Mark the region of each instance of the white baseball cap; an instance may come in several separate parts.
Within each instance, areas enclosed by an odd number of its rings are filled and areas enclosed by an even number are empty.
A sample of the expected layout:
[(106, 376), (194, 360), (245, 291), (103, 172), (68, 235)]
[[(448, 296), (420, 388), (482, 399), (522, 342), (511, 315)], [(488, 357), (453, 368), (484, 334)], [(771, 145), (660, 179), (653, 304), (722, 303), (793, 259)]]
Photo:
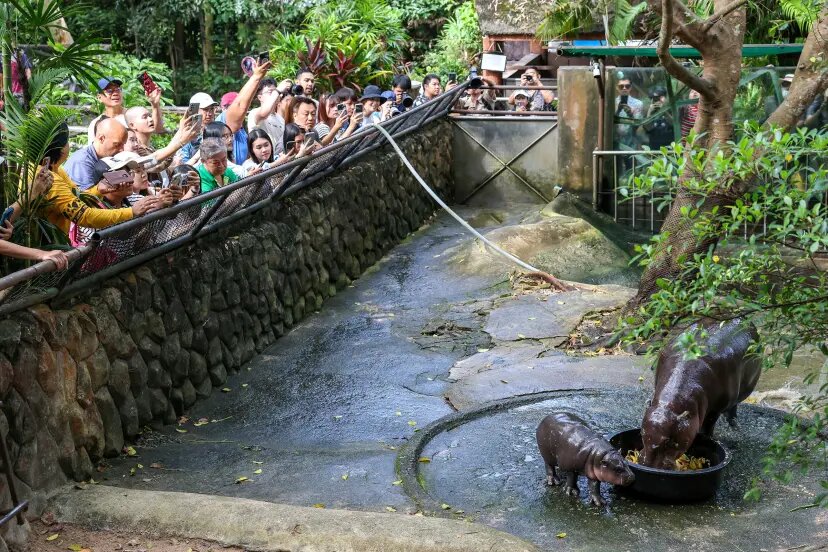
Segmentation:
[(523, 96), (527, 98), (531, 97), (530, 96), (530, 94), (525, 90), (518, 90), (514, 93), (514, 97)]
[(190, 104), (197, 103), (200, 109), (205, 109), (212, 106), (217, 106), (219, 105), (208, 93), (199, 92), (192, 96), (189, 102)]

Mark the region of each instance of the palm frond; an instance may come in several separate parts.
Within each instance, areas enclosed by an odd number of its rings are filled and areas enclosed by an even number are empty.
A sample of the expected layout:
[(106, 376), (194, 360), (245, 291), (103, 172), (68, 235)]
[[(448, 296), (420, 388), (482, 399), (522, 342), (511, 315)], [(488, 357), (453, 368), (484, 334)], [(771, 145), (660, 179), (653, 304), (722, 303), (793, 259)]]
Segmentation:
[(45, 68), (38, 67), (32, 73), (32, 77), (28, 82), (28, 87), (31, 104), (37, 104), (50, 92), (52, 87), (67, 79), (70, 74), (67, 70), (59, 67)]
[(817, 20), (821, 8), (825, 0), (779, 0), (779, 5), (781, 10), (785, 16), (796, 22), (799, 27), (805, 32), (810, 32), (813, 23)]
[(627, 0), (616, 0), (613, 17), (611, 19), (609, 40), (612, 45), (620, 44), (633, 36), (635, 20), (643, 13), (647, 10), (648, 4), (643, 1), (635, 5), (631, 5)]
[(103, 72), (98, 57), (107, 54), (106, 50), (101, 49), (98, 42), (87, 35), (81, 35), (75, 39), (73, 44), (67, 47), (55, 43), (53, 54), (41, 60), (39, 66), (44, 69), (59, 68), (79, 78), (92, 82), (103, 76)]
[(581, 30), (592, 28), (595, 24), (595, 6), (588, 2), (579, 2), (575, 0), (567, 0), (556, 4), (546, 13), (535, 35), (542, 40), (552, 40), (564, 38), (572, 35)]

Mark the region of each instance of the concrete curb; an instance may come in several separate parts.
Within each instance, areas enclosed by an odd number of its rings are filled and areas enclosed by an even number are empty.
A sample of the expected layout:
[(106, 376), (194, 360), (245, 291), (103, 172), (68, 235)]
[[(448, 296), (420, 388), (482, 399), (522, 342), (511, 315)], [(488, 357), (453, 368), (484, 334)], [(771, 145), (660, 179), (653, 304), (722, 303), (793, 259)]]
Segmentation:
[(428, 442), (441, 433), (481, 417), (513, 408), (577, 393), (586, 396), (608, 391), (607, 389), (587, 388), (575, 388), (526, 394), (487, 403), (475, 409), (462, 411), (439, 418), (418, 432), (399, 450), (396, 460), (396, 470), (401, 480), (404, 492), (425, 512), (436, 515), (446, 515), (441, 509), (439, 500), (429, 494), (419, 477), (420, 455)]
[(63, 488), (51, 496), (49, 506), (58, 521), (98, 529), (112, 529), (186, 538), (200, 538), (254, 550), (288, 552), (478, 552), (482, 550), (493, 552), (538, 552), (538, 548), (516, 537), (478, 524), (430, 517), (341, 510), (330, 510), (278, 504), (246, 499), (187, 493), (144, 491), (98, 485), (82, 490)]

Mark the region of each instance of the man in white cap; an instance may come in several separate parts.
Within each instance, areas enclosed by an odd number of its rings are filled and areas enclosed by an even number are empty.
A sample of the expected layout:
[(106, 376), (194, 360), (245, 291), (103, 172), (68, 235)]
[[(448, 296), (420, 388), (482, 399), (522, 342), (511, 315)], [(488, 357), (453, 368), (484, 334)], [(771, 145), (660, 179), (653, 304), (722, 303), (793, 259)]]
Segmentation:
[[(271, 66), (271, 61), (260, 64), (253, 63), (253, 73), (230, 105), (216, 119), (216, 109), (219, 104), (208, 94), (201, 92), (196, 94), (190, 99), (190, 103), (199, 103), (199, 112), (202, 116), (202, 128), (211, 122), (217, 120), (226, 124), (233, 133), (234, 145), (233, 143), (234, 163), (241, 164), (248, 158), (247, 143), (247, 133), (244, 127), (244, 120), (259, 87), (259, 83), (266, 75)], [(201, 135), (182, 148), (177, 158), (180, 162), (186, 163), (198, 152), (201, 141)]]

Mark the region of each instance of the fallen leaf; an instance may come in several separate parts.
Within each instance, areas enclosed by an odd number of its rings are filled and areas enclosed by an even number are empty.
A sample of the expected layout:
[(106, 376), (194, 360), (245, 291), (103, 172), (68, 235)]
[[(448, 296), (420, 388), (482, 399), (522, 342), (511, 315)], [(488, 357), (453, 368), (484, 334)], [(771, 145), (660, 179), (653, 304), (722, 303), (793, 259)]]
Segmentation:
[(149, 467), (155, 469), (163, 469), (163, 468), (162, 464), (155, 462), (156, 463), (151, 463)]
[(264, 463), (261, 461), (252, 461), (253, 464), (261, 465)]
[(336, 415), (332, 417), (334, 418), (332, 419), (336, 420), (340, 420), (343, 416), (341, 415)]
[(245, 476), (240, 476), (242, 477), (238, 477), (235, 481), (236, 484), (239, 484), (249, 480), (249, 478)]
[(228, 393), (232, 391), (231, 388), (225, 387), (220, 390), (223, 392)]
[(520, 339), (524, 339), (527, 337), (523, 334), (519, 334), (521, 333), (517, 334), (517, 337)]
[(139, 469), (143, 469), (145, 467), (140, 463), (135, 466)]
[(386, 508), (385, 509), (390, 512), (395, 512), (397, 511), (396, 508), (390, 506), (386, 506)]
[(127, 447), (126, 447), (125, 451), (128, 456), (135, 456), (138, 454), (137, 453), (134, 447), (130, 446), (129, 446)]
[(639, 376), (638, 380), (639, 382), (643, 382), (645, 378), (643, 377), (645, 376)]
[(205, 425), (209, 423), (209, 421), (208, 419), (203, 417), (204, 418), (201, 418), (193, 424), (195, 427), (199, 427)]
[(417, 425), (417, 422), (413, 420), (409, 420), (408, 423), (409, 426), (413, 426), (412, 427)]
[(142, 481), (148, 483), (152, 481), (152, 479), (147, 478), (143, 478), (145, 479), (142, 479)]
[(258, 475), (262, 473), (262, 469), (258, 469), (253, 472), (253, 473), (257, 475)]
[(393, 482), (392, 481), (392, 485), (396, 486), (400, 486), (401, 485), (403, 481), (401, 480), (397, 480)]
[(446, 510), (450, 510), (451, 508), (451, 506), (447, 504), (443, 503), (440, 505), (441, 509)]
[(561, 532), (557, 534), (556, 533), (556, 537), (561, 539), (566, 538), (567, 534), (568, 533), (563, 532)]
[(423, 463), (429, 463), (431, 462), (430, 458), (424, 457), (420, 457), (418, 460), (418, 462)]
[(401, 412), (400, 411), (396, 411), (398, 412), (395, 412), (396, 417), (397, 416), (401, 416)]
[(456, 510), (455, 509), (454, 514), (463, 514), (465, 513), (464, 510)]
[(325, 504), (319, 503), (313, 504), (313, 507), (316, 508), (322, 509), (325, 508)]
[(175, 428), (176, 431), (180, 433), (187, 433), (188, 431), (188, 430), (180, 428)]
[(508, 381), (506, 380), (501, 379), (501, 381), (500, 379), (501, 383), (506, 384), (508, 384)]
[(47, 537), (46, 538), (45, 540), (48, 541), (53, 541), (60, 537), (58, 532)]
[(479, 353), (484, 353), (489, 351), (491, 349), (485, 348), (478, 348), (477, 351)]
[(83, 548), (81, 545), (77, 544), (72, 544), (68, 546), (67, 549), (76, 552), (80, 552)]
[(533, 321), (531, 320), (536, 320), (536, 317), (528, 317), (528, 320)]
[(136, 467), (135, 469), (134, 467), (130, 469), (129, 474), (130, 476), (134, 476), (136, 472)]
[(246, 384), (242, 384), (241, 387), (244, 388), (248, 387), (248, 384), (244, 383)]
[(565, 303), (562, 301), (557, 301), (557, 304), (562, 305)]

